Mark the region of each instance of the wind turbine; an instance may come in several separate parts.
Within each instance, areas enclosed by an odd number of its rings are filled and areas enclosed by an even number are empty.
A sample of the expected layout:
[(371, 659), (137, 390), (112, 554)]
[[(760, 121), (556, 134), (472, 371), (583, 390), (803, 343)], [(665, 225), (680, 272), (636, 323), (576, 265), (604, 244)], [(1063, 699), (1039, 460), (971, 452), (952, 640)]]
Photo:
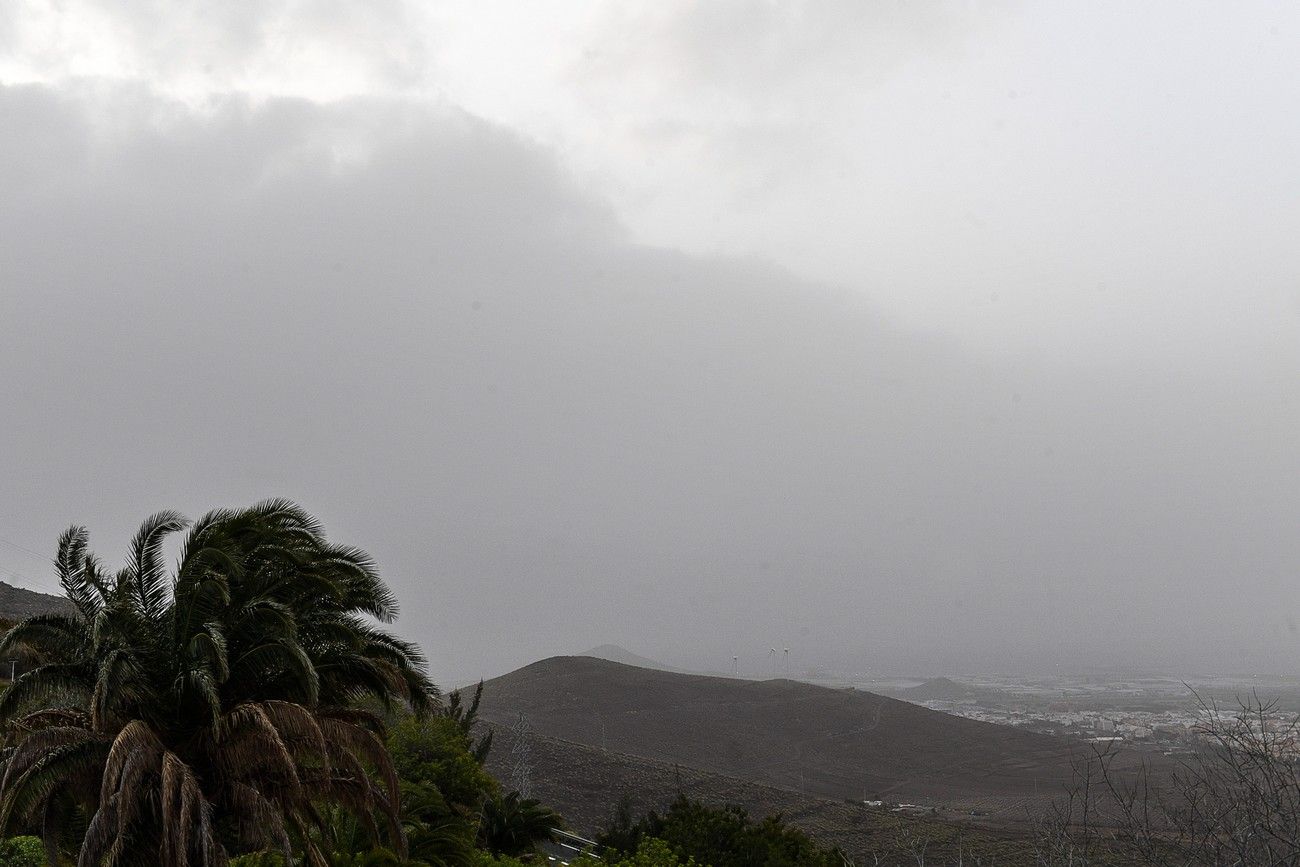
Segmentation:
[(732, 671), (733, 678), (738, 676), (738, 656), (733, 655), (733, 673)]
[(774, 647), (770, 648), (769, 657), (771, 664), (772, 677), (775, 678), (777, 673), (776, 667), (777, 663), (777, 649)]
[(790, 674), (789, 665), (789, 658), (790, 648), (787, 646), (784, 647), (784, 660), (785, 676), (788, 680)]

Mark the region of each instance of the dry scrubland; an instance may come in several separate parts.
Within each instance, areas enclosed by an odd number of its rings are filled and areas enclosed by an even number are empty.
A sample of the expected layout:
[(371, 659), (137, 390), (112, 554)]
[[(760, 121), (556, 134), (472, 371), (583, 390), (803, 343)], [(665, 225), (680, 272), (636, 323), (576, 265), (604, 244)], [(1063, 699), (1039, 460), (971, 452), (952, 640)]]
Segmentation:
[[(578, 833), (593, 834), (606, 825), (617, 802), (626, 795), (635, 814), (666, 807), (679, 791), (710, 806), (741, 805), (755, 818), (777, 813), (824, 845), (837, 845), (860, 865), (887, 863), (915, 864), (919, 853), (930, 863), (993, 863), (1007, 865), (1034, 864), (1034, 849), (1025, 829), (979, 827), (956, 822), (908, 817), (839, 800), (818, 797), (693, 768), (623, 754), (534, 734), (530, 739), (533, 795), (558, 810)], [(488, 769), (507, 782), (511, 777), (512, 732), (499, 729)]]

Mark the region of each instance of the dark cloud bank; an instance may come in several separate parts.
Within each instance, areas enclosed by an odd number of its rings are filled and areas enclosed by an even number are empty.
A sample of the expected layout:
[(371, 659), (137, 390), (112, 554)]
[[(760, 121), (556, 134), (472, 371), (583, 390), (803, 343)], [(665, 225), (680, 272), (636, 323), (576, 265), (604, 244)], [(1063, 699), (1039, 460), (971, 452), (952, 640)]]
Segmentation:
[(806, 284), (759, 261), (707, 260), (628, 244), (608, 211), (575, 193), (546, 153), (468, 115), (379, 102), (224, 101), (195, 114), (138, 89), (0, 89), (0, 452), (3, 468), (0, 537), (46, 549), (69, 521), (88, 523), (102, 553), (118, 557), (136, 520), (163, 506), (189, 511), (287, 494), (318, 512), (336, 537), (371, 549), (403, 599), (402, 631), (426, 644), (441, 680), (492, 674), (543, 655), (614, 641), (673, 663), (725, 669), (734, 653), (756, 673), (769, 646), (788, 641), (801, 664), (916, 671), (1115, 665), (1244, 671), (1293, 667), (1300, 660), (1295, 426), (1300, 414), (1295, 378), (1221, 369), (1137, 371), (1066, 359), (991, 356), (890, 326), (856, 293)]

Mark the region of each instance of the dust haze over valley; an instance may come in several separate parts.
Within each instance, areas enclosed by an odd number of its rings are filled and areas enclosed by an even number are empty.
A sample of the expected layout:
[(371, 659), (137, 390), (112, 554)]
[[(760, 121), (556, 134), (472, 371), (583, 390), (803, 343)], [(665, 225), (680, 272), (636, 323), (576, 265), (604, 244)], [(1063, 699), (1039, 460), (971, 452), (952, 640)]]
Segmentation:
[[(1115, 6), (1077, 23), (1083, 46), (1048, 77), (1050, 46), (1070, 28), (1016, 6), (867, 21), (836, 5), (775, 25), (765, 4), (721, 4), (758, 32), (746, 36), (667, 3), (641, 46), (616, 36), (626, 24), (570, 9), (550, 48), (573, 63), (557, 73), (523, 48), (528, 23), (386, 3), (381, 14), (289, 4), (242, 24), (196, 11), (163, 25), (130, 4), (53, 6), (23, 2), (0, 11), (0, 476), (0, 579), (53, 592), (47, 548), (70, 521), (85, 524), (106, 552), (154, 507), (190, 513), (280, 494), (310, 505), (335, 535), (369, 549), (403, 605), (397, 631), (423, 645), (439, 683), (474, 679), (609, 641), (683, 669), (768, 674), (768, 648), (790, 646), (796, 670), (927, 672), (1116, 668), (1245, 673), (1300, 670), (1300, 301), (1293, 245), (1300, 191), (1296, 97), (1294, 9), (1244, 6), (1214, 41), (1166, 6), (1132, 18)], [(512, 79), (494, 59), (511, 46), (545, 75)], [(1194, 63), (1219, 64), (1221, 86), (1173, 81)], [(1018, 63), (987, 60), (1029, 33), (1042, 43)], [(750, 92), (750, 63), (771, 76), (770, 99)], [(1125, 34), (1113, 46), (1088, 41), (1107, 20)], [(897, 30), (904, 48), (880, 61), (877, 40)], [(164, 47), (186, 37), (205, 47), (191, 56)], [(672, 92), (690, 93), (675, 114), (663, 107)], [(1028, 145), (998, 143), (1007, 125)], [(824, 91), (824, 116), (803, 101)]]

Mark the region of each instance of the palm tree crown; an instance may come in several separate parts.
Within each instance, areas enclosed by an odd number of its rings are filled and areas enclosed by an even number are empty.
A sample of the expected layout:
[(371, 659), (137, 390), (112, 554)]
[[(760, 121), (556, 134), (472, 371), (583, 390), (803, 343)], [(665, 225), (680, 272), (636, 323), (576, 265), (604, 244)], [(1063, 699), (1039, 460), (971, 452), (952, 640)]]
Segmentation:
[[(426, 711), (438, 700), (419, 649), (374, 625), (393, 620), (397, 604), (364, 551), (328, 543), (317, 520), (289, 501), (269, 500), (246, 509), (212, 511), (192, 525), (172, 511), (147, 518), (132, 541), (125, 568), (110, 574), (87, 548), (87, 531), (74, 526), (60, 537), (55, 568), (75, 613), (39, 615), (19, 623), (0, 640), (0, 653), (24, 647), (41, 661), (0, 696), (0, 722), (8, 723), (13, 744), (0, 777), (0, 829), (22, 823), (39, 827), (52, 854), (62, 839), (80, 839), (80, 867), (145, 863), (203, 867), (224, 864), (231, 852), (275, 845), (290, 862), (297, 847), (315, 864), (324, 864), (322, 804), (351, 809), (379, 837), (378, 816), (392, 845), (403, 849), (397, 783), (377, 715), (359, 707), (364, 699)], [(174, 573), (164, 564), (164, 541), (187, 527)]]

